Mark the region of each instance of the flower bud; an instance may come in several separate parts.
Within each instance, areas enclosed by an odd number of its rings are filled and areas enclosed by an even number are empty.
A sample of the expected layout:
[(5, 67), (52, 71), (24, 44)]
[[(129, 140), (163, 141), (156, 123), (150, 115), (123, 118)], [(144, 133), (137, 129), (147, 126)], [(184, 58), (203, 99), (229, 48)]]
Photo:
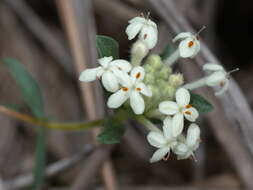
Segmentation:
[(156, 76), (162, 79), (167, 81), (169, 77), (169, 75), (170, 75), (172, 71), (171, 68), (165, 65), (161, 68), (160, 72), (157, 73), (158, 76)]
[(172, 100), (174, 98), (176, 90), (176, 88), (172, 86), (167, 84), (166, 88), (164, 88), (164, 99), (167, 100)]
[(155, 82), (155, 78), (153, 74), (152, 73), (148, 73), (145, 75), (144, 82), (146, 84), (153, 84)]
[(146, 64), (150, 65), (150, 66), (156, 70), (160, 69), (162, 67), (162, 63), (161, 58), (159, 55), (150, 55), (147, 59)]
[(184, 83), (184, 79), (182, 74), (178, 73), (179, 74), (173, 74), (169, 76), (169, 84), (174, 87), (178, 87), (182, 85)]

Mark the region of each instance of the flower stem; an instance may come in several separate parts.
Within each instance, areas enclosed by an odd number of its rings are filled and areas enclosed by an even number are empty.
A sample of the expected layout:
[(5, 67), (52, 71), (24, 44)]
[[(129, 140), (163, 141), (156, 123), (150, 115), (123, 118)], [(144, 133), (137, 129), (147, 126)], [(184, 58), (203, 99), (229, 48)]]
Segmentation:
[(182, 87), (185, 88), (189, 90), (193, 90), (197, 88), (202, 87), (206, 85), (206, 77), (202, 78), (198, 80), (187, 84)]
[(171, 54), (173, 55), (171, 55), (164, 61), (165, 65), (171, 66), (175, 64), (179, 58), (180, 57), (179, 53), (179, 49), (178, 49)]
[(35, 118), (25, 114), (21, 113), (15, 111), (10, 109), (3, 106), (0, 106), (0, 112), (1, 112), (7, 115), (15, 118), (25, 122), (31, 124), (38, 126), (44, 127), (52, 129), (63, 130), (77, 130), (86, 129), (99, 126), (103, 124), (104, 120), (103, 119), (99, 120), (84, 122), (63, 123), (55, 122), (49, 122), (39, 119)]
[(137, 116), (135, 117), (137, 121), (144, 125), (148, 130), (157, 132), (161, 133), (162, 131), (154, 125), (151, 121), (147, 119), (143, 116)]
[(160, 113), (158, 109), (154, 109), (149, 111), (144, 115), (149, 118), (163, 119), (164, 115), (162, 113), (161, 115), (161, 111)]

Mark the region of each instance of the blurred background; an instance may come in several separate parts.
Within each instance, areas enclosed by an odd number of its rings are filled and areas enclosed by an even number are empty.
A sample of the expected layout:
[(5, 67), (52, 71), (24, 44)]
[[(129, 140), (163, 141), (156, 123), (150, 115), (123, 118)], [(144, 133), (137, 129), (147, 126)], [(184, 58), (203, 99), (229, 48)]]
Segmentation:
[[(249, 0), (239, 1), (233, 0), (125, 0), (120, 1), (114, 0), (4, 0), (0, 1), (0, 57), (12, 57), (21, 61), (38, 82), (41, 88), (45, 104), (45, 110), (48, 118), (58, 121), (79, 121), (100, 118), (108, 112), (104, 108), (104, 99), (99, 95), (100, 85), (93, 89), (78, 83), (78, 73), (86, 67), (93, 67), (97, 64), (96, 59), (95, 34), (110, 36), (119, 42), (121, 59), (129, 59), (129, 49), (132, 42), (128, 41), (125, 32), (128, 20), (143, 13), (151, 12), (151, 18), (157, 22), (160, 36), (158, 45), (153, 52), (159, 53), (178, 31), (184, 32), (185, 25), (180, 18), (184, 18), (188, 25), (195, 30), (199, 30), (204, 24), (208, 28), (200, 34), (201, 39), (221, 62), (225, 68), (229, 70), (239, 67), (240, 71), (232, 74), (244, 94), (238, 94), (238, 102), (230, 101), (218, 108), (222, 114), (208, 116), (200, 120), (202, 131), (202, 143), (197, 153), (198, 163), (191, 160), (178, 161), (173, 156), (167, 161), (149, 165), (149, 159), (154, 150), (149, 146), (145, 138), (146, 131), (140, 126), (133, 122), (127, 124), (127, 131), (121, 143), (114, 146), (95, 150), (87, 145), (94, 142), (94, 132), (87, 131), (67, 132), (52, 130), (47, 131), (46, 169), (45, 180), (37, 189), (62, 190), (102, 189), (113, 190), (117, 189), (132, 190), (172, 190), (187, 189), (191, 190), (204, 189), (253, 189), (253, 154), (251, 150), (253, 137), (253, 123), (249, 124), (252, 118), (251, 108), (253, 101), (253, 53), (253, 3)], [(35, 166), (36, 132), (35, 127), (0, 114), (0, 172), (1, 190), (14, 189), (30, 189), (33, 182), (32, 173)], [(9, 103), (18, 105), (21, 112), (30, 114), (21, 97), (15, 82), (4, 67), (0, 65), (0, 104)], [(243, 105), (238, 109), (229, 105)], [(231, 119), (233, 114), (238, 116), (238, 122), (235, 118)], [(243, 126), (248, 126), (246, 134), (244, 130)], [(93, 98), (90, 103), (86, 96)], [(214, 120), (220, 120), (217, 125)], [(228, 120), (234, 125), (229, 125)], [(244, 102), (240, 103), (242, 97)], [(222, 125), (222, 121), (227, 124)]]

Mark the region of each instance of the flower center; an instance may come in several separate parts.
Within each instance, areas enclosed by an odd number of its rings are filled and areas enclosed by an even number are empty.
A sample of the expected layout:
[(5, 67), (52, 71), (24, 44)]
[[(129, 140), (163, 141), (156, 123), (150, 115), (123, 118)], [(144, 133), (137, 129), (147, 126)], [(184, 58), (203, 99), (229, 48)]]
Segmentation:
[(193, 40), (192, 42), (191, 40), (188, 44), (188, 47), (191, 48), (194, 44)]
[(146, 34), (144, 34), (144, 39), (146, 39), (148, 35)]
[(125, 91), (125, 92), (129, 90), (127, 87), (122, 87), (122, 90)]

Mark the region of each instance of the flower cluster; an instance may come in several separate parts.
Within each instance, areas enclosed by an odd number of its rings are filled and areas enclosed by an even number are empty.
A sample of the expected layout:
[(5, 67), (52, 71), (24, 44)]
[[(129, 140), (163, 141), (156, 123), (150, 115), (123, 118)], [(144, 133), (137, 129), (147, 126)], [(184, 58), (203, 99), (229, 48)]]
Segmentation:
[[(194, 123), (199, 116), (199, 112), (198, 108), (191, 104), (191, 95), (190, 90), (205, 86), (220, 88), (215, 94), (220, 96), (228, 89), (230, 73), (235, 71), (226, 72), (221, 65), (208, 63), (203, 66), (203, 70), (209, 72), (210, 74), (198, 80), (184, 85), (184, 78), (182, 73), (173, 73), (173, 66), (179, 58), (194, 58), (200, 50), (200, 43), (198, 35), (203, 28), (196, 34), (185, 32), (178, 34), (173, 40), (173, 42), (179, 42), (178, 47), (171, 55), (163, 59), (158, 55), (148, 55), (149, 51), (157, 45), (158, 37), (157, 24), (148, 17), (140, 16), (130, 20), (125, 32), (130, 40), (137, 38), (130, 51), (130, 61), (119, 59), (113, 60), (113, 57), (103, 57), (98, 60), (100, 67), (84, 70), (81, 74), (79, 80), (86, 82), (90, 82), (97, 79), (100, 80), (105, 90), (111, 93), (107, 102), (107, 107), (116, 109), (124, 105), (124, 110), (131, 108), (137, 120), (141, 117), (149, 121), (142, 124), (151, 125), (147, 127), (150, 131), (147, 137), (148, 142), (157, 149), (150, 160), (152, 163), (169, 157), (170, 152), (176, 154), (178, 159), (185, 159), (192, 156), (194, 159), (194, 151), (198, 148), (200, 141), (200, 129), (198, 125)], [(151, 122), (153, 118), (157, 118), (161, 120), (163, 124), (162, 131)], [(186, 130), (185, 128), (185, 120), (192, 122)]]

